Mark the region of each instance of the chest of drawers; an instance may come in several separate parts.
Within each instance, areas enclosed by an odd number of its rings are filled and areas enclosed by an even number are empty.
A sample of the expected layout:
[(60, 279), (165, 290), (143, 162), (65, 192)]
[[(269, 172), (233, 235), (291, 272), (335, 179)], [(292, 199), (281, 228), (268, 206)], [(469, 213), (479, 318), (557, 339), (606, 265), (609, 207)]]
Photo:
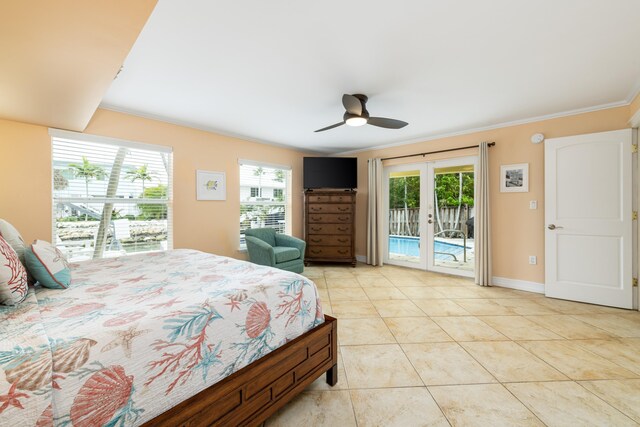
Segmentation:
[(355, 267), (355, 200), (356, 192), (351, 190), (347, 191), (316, 191), (306, 190), (305, 195), (305, 237), (306, 243), (305, 264), (315, 261), (330, 262), (343, 262), (350, 263)]

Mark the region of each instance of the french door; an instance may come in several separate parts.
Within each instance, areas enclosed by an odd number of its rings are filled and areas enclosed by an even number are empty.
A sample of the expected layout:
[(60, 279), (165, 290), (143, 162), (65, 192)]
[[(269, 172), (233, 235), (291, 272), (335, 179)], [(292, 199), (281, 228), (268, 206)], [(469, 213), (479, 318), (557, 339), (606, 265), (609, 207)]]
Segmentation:
[(475, 185), (474, 174), (477, 161), (476, 156), (453, 159), (388, 166), (384, 168), (383, 188), (384, 196), (384, 225), (385, 263), (414, 268), (464, 276), (473, 276), (473, 228), (474, 223), (473, 204), (475, 193)]
[(421, 269), (425, 270), (427, 266), (427, 230), (426, 211), (423, 201), (428, 200), (427, 177), (427, 163), (413, 163), (384, 167), (383, 182), (384, 202), (383, 206), (385, 227), (384, 232), (384, 262), (390, 264)]

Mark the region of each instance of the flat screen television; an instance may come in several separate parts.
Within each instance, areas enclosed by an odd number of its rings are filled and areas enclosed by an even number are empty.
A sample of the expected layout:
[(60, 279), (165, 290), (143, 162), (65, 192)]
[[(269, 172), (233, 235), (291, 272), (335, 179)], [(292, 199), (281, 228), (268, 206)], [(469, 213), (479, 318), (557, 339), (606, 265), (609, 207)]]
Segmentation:
[(304, 157), (303, 164), (303, 187), (306, 189), (319, 189), (323, 188), (342, 189), (353, 189), (357, 188), (357, 158), (353, 157)]

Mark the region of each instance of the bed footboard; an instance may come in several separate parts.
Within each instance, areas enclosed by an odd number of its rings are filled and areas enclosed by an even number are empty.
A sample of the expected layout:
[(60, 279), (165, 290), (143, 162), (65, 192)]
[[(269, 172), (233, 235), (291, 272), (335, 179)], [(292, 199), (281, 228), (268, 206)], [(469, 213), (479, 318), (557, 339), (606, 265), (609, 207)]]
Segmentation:
[(258, 425), (283, 406), (324, 373), (328, 384), (332, 386), (337, 383), (337, 319), (325, 315), (325, 322), (267, 355), (146, 423), (145, 426), (176, 426), (180, 425), (199, 426), (219, 425), (230, 426), (249, 426)]

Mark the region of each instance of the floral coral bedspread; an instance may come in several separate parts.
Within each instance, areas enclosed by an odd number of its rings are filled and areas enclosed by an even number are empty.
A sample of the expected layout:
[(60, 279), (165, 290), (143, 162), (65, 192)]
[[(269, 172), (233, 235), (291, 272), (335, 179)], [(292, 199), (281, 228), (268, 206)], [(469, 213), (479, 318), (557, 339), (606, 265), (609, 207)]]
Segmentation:
[(66, 290), (30, 288), (25, 302), (15, 307), (0, 307), (0, 426), (126, 426), (142, 424), (321, 323), (323, 319), (321, 304), (314, 284), (300, 275), (192, 250), (170, 251), (72, 264), (72, 285)]

